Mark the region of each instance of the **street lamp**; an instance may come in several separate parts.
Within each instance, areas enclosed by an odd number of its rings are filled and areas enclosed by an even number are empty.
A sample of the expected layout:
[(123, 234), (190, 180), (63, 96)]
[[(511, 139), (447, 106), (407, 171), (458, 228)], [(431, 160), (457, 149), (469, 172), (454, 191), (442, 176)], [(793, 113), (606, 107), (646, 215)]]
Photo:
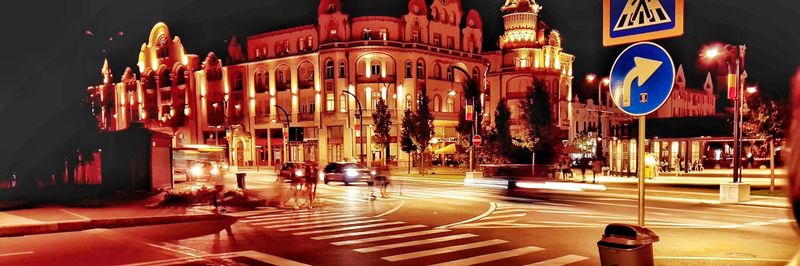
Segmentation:
[[(602, 103), (602, 87), (610, 85), (610, 79), (607, 77), (602, 77), (597, 84), (598, 99), (596, 104), (598, 109), (596, 110), (598, 113), (598, 125), (596, 129), (598, 142), (596, 143), (596, 147), (595, 156), (602, 156), (603, 151), (602, 150), (602, 140), (601, 136), (602, 132), (602, 115), (603, 111), (601, 107)], [(586, 79), (587, 82), (590, 83), (594, 82), (597, 78), (597, 75), (593, 74), (587, 74)], [(586, 111), (591, 111), (590, 109)]]
[(352, 96), (355, 98), (359, 112), (359, 124), (361, 128), (360, 131), (361, 131), (360, 138), (361, 141), (360, 146), (360, 162), (364, 167), (364, 142), (365, 144), (364, 136), (365, 134), (363, 124), (363, 110), (360, 101), (356, 95), (348, 90), (343, 90), (343, 92)]
[(701, 56), (711, 60), (716, 60), (723, 56), (727, 66), (728, 74), (728, 98), (734, 101), (734, 133), (733, 183), (742, 183), (741, 172), (741, 146), (742, 124), (742, 96), (744, 88), (742, 79), (746, 78), (746, 74), (741, 73), (744, 66), (746, 45), (733, 45), (727, 44), (721, 47), (717, 46), (708, 47), (701, 52)]
[(757, 92), (758, 91), (758, 87), (756, 86), (750, 86), (746, 88), (746, 91), (748, 94), (752, 94)]
[[(473, 108), (473, 115), (472, 113), (473, 121), (472, 133), (473, 137), (477, 134), (477, 127), (478, 121), (477, 108)], [(470, 141), (472, 147), (470, 150), (470, 172), (474, 172), (475, 150), (475, 145)], [(468, 83), (466, 84), (473, 82), (472, 77), (466, 70), (458, 66), (452, 66), (450, 67), (461, 72), (464, 74)], [(474, 93), (471, 98), (474, 106), (477, 106), (478, 101), (480, 93)], [(451, 93), (456, 94), (452, 90)], [(488, 72), (488, 66), (487, 69)], [(485, 75), (484, 78), (485, 81)]]
[[(279, 110), (283, 112), (285, 116), (286, 120), (287, 130), (287, 138), (285, 142), (284, 143), (284, 152), (285, 150), (287, 160), (285, 161), (287, 162), (291, 161), (291, 154), (288, 147), (288, 136), (290, 129), (290, 124), (291, 120), (287, 111), (282, 107), (276, 104), (274, 106)], [(275, 120), (272, 121), (275, 122)]]

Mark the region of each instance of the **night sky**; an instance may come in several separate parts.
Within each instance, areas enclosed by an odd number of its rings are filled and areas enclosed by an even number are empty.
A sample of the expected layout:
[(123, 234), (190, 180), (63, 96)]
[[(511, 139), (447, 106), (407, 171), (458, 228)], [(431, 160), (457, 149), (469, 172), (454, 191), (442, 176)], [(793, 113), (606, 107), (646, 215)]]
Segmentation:
[[(87, 86), (100, 83), (99, 71), (104, 57), (108, 57), (117, 81), (126, 66), (135, 67), (139, 50), (153, 25), (160, 21), (167, 23), (172, 33), (181, 38), (188, 53), (198, 54), (202, 59), (211, 50), (224, 57), (226, 53), (224, 41), (234, 34), (242, 40), (248, 35), (289, 27), (316, 23), (317, 0), (206, 1), (190, 0), (143, 0), (139, 1), (22, 1), (4, 4), (4, 14), (0, 17), (3, 39), (0, 43), (3, 53), (0, 63), (0, 121), (3, 137), (0, 141), (0, 167), (23, 156), (17, 156), (24, 146), (27, 154), (57, 144), (70, 134), (70, 118), (62, 115), (75, 103)], [(690, 86), (700, 87), (709, 67), (698, 67), (698, 54), (703, 44), (716, 41), (748, 44), (747, 69), (751, 81), (755, 82), (768, 94), (780, 99), (788, 96), (788, 81), (800, 64), (800, 18), (800, 0), (751, 1), (731, 0), (686, 0), (686, 17), (685, 36), (656, 41), (667, 48), (677, 63), (684, 65)], [(583, 78), (586, 73), (608, 73), (613, 60), (625, 46), (602, 48), (600, 0), (539, 0), (543, 8), (540, 18), (563, 34), (565, 50), (576, 55), (574, 86), (579, 89), (585, 87)], [(462, 0), (463, 9), (477, 9), (484, 22), (484, 50), (495, 49), (503, 27), (499, 9), (505, 0)], [(399, 17), (407, 12), (407, 0), (342, 0), (346, 12), (352, 17), (368, 15), (385, 15)], [(58, 132), (48, 131), (53, 122), (68, 129)], [(86, 30), (92, 31), (94, 36), (85, 35)]]

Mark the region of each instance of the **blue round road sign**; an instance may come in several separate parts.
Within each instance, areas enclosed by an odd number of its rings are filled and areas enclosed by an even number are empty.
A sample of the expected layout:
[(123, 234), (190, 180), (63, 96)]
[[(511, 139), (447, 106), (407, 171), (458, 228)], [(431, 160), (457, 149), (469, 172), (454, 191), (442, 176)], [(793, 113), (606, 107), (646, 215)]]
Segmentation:
[(665, 49), (655, 43), (647, 42), (642, 42), (631, 45), (618, 56), (611, 69), (609, 89), (614, 102), (623, 112), (635, 116), (643, 116), (655, 111), (663, 105), (671, 94), (675, 77), (675, 70), (673, 61)]

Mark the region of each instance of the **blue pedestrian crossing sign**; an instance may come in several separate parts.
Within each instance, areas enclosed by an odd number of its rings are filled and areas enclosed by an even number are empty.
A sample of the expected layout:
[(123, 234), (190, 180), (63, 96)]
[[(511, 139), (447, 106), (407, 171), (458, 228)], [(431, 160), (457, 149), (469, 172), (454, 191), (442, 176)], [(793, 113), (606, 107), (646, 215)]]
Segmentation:
[(684, 0), (603, 0), (603, 45), (608, 46), (638, 42), (670, 37), (679, 36), (683, 34), (684, 22)]
[(618, 56), (612, 67), (610, 75), (610, 94), (614, 102), (623, 112), (635, 116), (643, 116), (655, 111), (663, 105), (671, 94), (675, 77), (675, 68), (671, 57), (663, 47), (651, 42), (641, 42), (628, 47)]

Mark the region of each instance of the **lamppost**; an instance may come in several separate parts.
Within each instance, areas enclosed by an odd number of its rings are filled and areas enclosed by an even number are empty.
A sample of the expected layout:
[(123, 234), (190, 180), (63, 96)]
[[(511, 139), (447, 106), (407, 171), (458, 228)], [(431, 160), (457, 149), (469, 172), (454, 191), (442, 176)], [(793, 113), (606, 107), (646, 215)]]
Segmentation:
[(716, 59), (723, 55), (728, 71), (728, 98), (734, 101), (734, 126), (733, 133), (734, 137), (733, 172), (733, 183), (742, 183), (741, 172), (741, 151), (742, 121), (741, 116), (742, 114), (743, 80), (747, 76), (741, 72), (745, 64), (744, 64), (746, 45), (734, 45), (726, 44), (720, 50), (720, 47), (708, 47), (700, 55), (708, 59)]
[[(284, 142), (284, 152), (285, 150), (287, 160), (285, 161), (287, 162), (291, 161), (291, 152), (289, 151), (288, 144), (288, 139), (289, 141), (288, 135), (291, 127), (290, 126), (291, 120), (287, 111), (282, 107), (276, 104), (274, 106), (279, 110), (283, 112), (285, 116), (286, 120), (287, 134), (286, 140)], [(272, 121), (275, 122), (277, 121)]]
[[(597, 141), (595, 153), (595, 157), (601, 157), (603, 152), (602, 145), (602, 113), (610, 113), (610, 112), (602, 110), (602, 87), (610, 85), (610, 81), (608, 77), (604, 77), (599, 81), (597, 83), (597, 87), (598, 97), (596, 106), (599, 108), (596, 110), (587, 109), (587, 111), (597, 111), (598, 123), (596, 130), (597, 134), (596, 139)], [(586, 77), (586, 82), (590, 83), (594, 82), (598, 77), (594, 74), (588, 74)]]
[[(381, 89), (385, 89), (385, 93), (381, 91), (381, 96), (384, 100), (388, 110), (389, 109), (388, 98), (389, 93), (391, 93), (391, 86), (396, 84), (391, 80), (383, 80), (383, 77), (379, 77), (379, 83), (384, 87)], [(385, 147), (384, 162), (384, 166), (388, 166), (389, 162), (391, 141), (387, 139), (387, 143)], [(395, 106), (397, 106), (397, 94), (395, 93), (393, 98), (395, 99)], [(395, 107), (394, 110), (398, 110)], [(390, 140), (391, 138), (390, 134), (389, 136)], [(373, 120), (373, 124), (375, 123)], [(391, 114), (390, 117), (391, 120)]]
[(360, 136), (361, 143), (360, 144), (360, 162), (364, 167), (364, 145), (365, 141), (364, 138), (363, 115), (363, 110), (360, 101), (357, 96), (348, 90), (343, 90), (343, 92), (352, 96), (355, 98), (359, 112), (359, 124), (361, 133)]
[[(472, 144), (472, 138), (470, 138), (470, 143), (472, 146), (470, 150), (470, 172), (474, 172), (475, 150), (475, 145)], [(472, 131), (472, 136), (477, 135), (477, 127), (478, 121), (477, 112), (476, 108), (473, 108), (472, 113), (473, 122)], [(477, 82), (472, 80), (472, 78), (468, 72), (464, 69), (458, 66), (451, 66), (453, 69), (458, 70), (464, 74), (468, 83), (473, 82)], [(477, 105), (479, 98), (480, 92), (480, 88), (478, 93), (474, 93), (471, 98), (473, 105)]]

